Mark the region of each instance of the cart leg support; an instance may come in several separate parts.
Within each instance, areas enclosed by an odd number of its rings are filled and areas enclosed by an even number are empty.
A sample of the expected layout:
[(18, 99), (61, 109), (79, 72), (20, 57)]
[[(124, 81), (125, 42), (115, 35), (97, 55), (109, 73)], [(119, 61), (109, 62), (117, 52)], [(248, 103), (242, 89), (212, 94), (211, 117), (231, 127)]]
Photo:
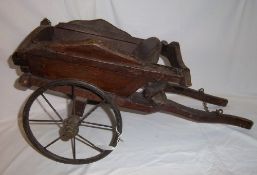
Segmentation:
[(86, 102), (81, 100), (76, 99), (75, 102), (75, 115), (82, 117), (86, 106)]

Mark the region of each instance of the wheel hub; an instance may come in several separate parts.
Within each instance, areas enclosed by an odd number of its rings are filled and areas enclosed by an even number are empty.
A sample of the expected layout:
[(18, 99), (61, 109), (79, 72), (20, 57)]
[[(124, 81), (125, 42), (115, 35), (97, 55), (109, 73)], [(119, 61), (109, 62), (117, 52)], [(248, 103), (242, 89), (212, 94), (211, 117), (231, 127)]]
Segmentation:
[(67, 118), (63, 121), (63, 126), (61, 127), (59, 131), (60, 137), (60, 139), (64, 141), (68, 141), (69, 139), (74, 138), (77, 134), (79, 130), (79, 122), (80, 118), (77, 116), (71, 116)]

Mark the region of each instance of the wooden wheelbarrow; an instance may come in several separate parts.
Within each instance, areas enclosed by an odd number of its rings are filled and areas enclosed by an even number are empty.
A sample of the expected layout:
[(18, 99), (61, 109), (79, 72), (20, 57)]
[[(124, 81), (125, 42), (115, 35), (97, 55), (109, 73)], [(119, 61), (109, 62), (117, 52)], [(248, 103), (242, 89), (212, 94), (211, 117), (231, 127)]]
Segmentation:
[[(19, 79), (21, 85), (29, 88), (38, 87), (27, 100), (23, 112), (23, 126), (26, 136), (35, 149), (47, 157), (59, 162), (73, 164), (82, 164), (94, 162), (108, 155), (118, 143), (122, 130), (122, 121), (119, 109), (126, 108), (146, 113), (161, 112), (172, 113), (179, 117), (196, 122), (228, 124), (248, 129), (252, 128), (253, 122), (241, 117), (224, 114), (222, 110), (208, 111), (207, 103), (223, 106), (227, 106), (228, 100), (203, 93), (203, 89), (195, 90), (188, 88), (191, 84), (190, 71), (183, 62), (180, 50), (179, 43), (162, 41), (154, 37), (146, 39), (135, 38), (103, 20), (84, 21), (80, 20), (51, 26), (49, 20), (44, 19), (39, 26), (30, 33), (14, 53), (12, 57), (14, 63), (19, 66), (23, 73)], [(172, 93), (186, 96), (203, 101), (205, 111), (187, 107), (166, 98), (166, 93)], [(111, 136), (103, 148), (82, 134), (82, 127), (109, 132)], [(52, 113), (52, 117), (46, 118), (35, 118), (32, 107), (38, 102), (39, 98), (46, 104)], [(32, 129), (35, 125), (54, 126), (56, 137), (45, 142), (41, 141), (42, 134), (37, 138), (38, 129)], [(47, 95), (53, 95), (68, 100), (67, 113), (62, 115)], [(98, 116), (108, 117), (109, 124), (87, 121), (99, 108), (104, 109)], [(70, 155), (66, 155), (56, 152), (55, 145), (71, 143)], [(88, 147), (95, 152), (81, 157), (78, 143)], [(157, 63), (160, 56), (165, 57), (170, 65), (161, 65)]]

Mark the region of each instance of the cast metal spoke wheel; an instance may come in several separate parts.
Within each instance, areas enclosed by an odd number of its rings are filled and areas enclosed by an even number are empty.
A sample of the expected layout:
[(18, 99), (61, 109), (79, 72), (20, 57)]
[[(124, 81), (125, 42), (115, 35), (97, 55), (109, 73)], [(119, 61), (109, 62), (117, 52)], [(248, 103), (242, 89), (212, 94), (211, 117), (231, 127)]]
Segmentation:
[[(84, 164), (91, 163), (103, 158), (109, 154), (118, 143), (122, 128), (122, 123), (120, 113), (116, 106), (112, 102), (109, 96), (107, 95), (101, 90), (92, 85), (76, 80), (57, 80), (47, 84), (34, 91), (25, 104), (23, 114), (23, 127), (27, 138), (34, 148), (39, 152), (45, 156), (56, 161), (69, 164)], [(63, 104), (59, 103), (63, 100)]]

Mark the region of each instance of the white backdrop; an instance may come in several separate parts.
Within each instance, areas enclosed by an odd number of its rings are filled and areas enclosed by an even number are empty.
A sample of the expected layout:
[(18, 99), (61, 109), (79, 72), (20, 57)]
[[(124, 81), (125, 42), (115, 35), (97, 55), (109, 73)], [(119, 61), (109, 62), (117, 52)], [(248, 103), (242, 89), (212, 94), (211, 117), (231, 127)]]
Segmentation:
[[(21, 106), (32, 91), (19, 91), (14, 86), (14, 82), (18, 77), (15, 70), (9, 61), (9, 57), (24, 38), (37, 26), (44, 17), (50, 19), (53, 25), (62, 22), (79, 19), (90, 19), (103, 18), (134, 36), (144, 38), (155, 36), (163, 40), (180, 42), (184, 62), (191, 70), (193, 87), (197, 89), (203, 87), (210, 93), (227, 97), (230, 103), (225, 112), (244, 116), (257, 122), (257, 112), (256, 108), (257, 102), (257, 71), (256, 67), (257, 51), (257, 1), (207, 0), (188, 1), (184, 0), (142, 0), (138, 1), (124, 0), (62, 0), (57, 1), (47, 0), (0, 0), (0, 69), (1, 73), (0, 80), (1, 84), (0, 99), (0, 174), (6, 175), (13, 174), (110, 174), (155, 174), (159, 173), (166, 174), (257, 174), (257, 130), (255, 125), (251, 131), (235, 127), (222, 125), (196, 124), (164, 114), (158, 113), (147, 116), (122, 112), (124, 127), (123, 142), (119, 144), (115, 151), (104, 159), (93, 164), (76, 166), (60, 164), (45, 158), (29, 147), (20, 133), (17, 121), (17, 117)], [(201, 103), (174, 96), (177, 100), (196, 107), (200, 107)]]

